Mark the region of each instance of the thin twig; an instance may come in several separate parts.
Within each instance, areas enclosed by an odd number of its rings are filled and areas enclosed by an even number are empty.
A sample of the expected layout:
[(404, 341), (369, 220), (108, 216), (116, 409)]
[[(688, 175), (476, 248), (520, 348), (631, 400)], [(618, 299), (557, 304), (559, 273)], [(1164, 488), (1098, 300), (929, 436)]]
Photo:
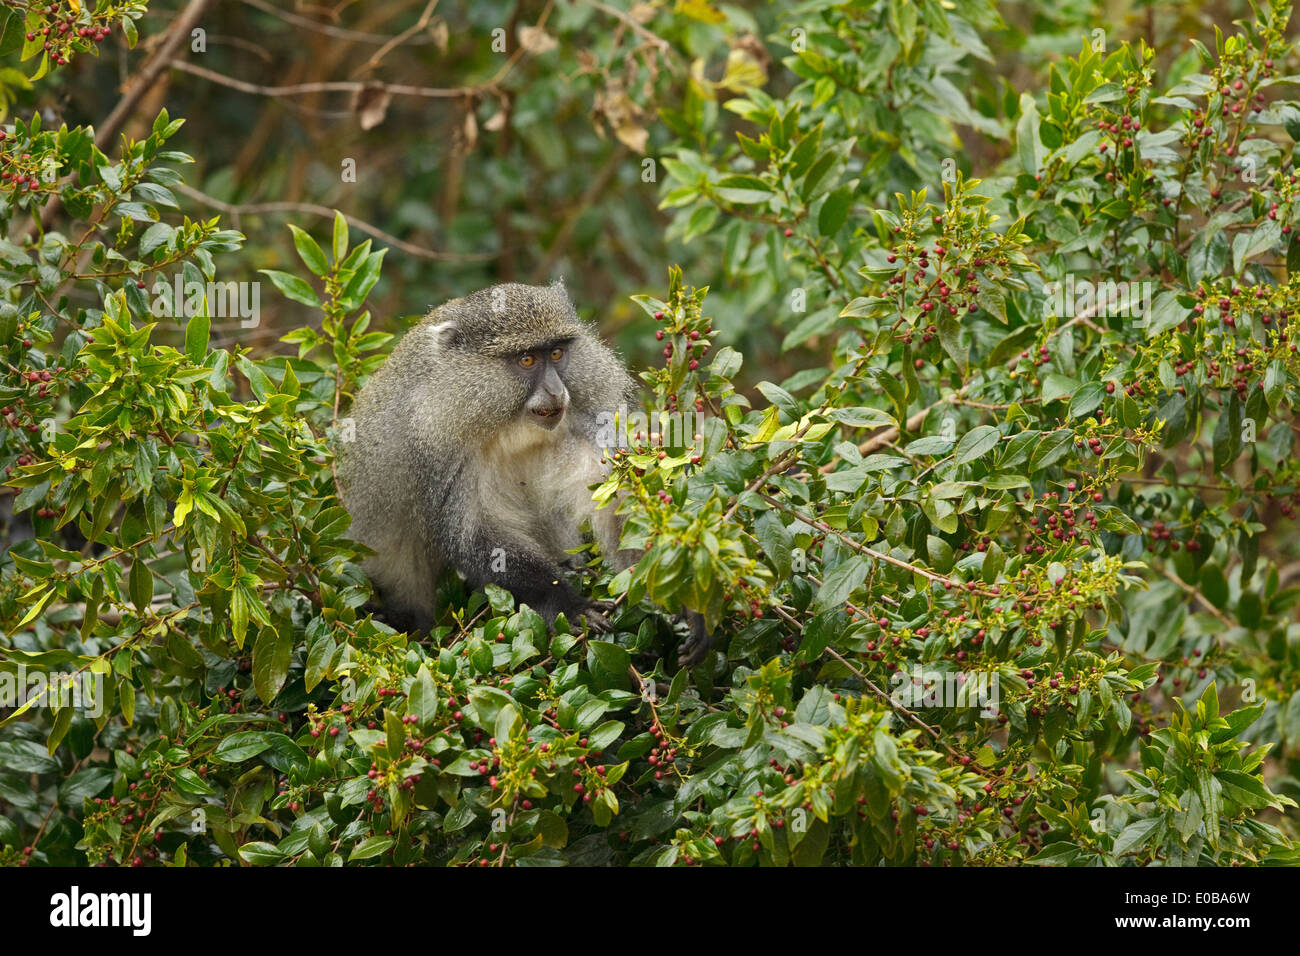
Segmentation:
[[(382, 45), (390, 43), (393, 37), (387, 34), (375, 34), (358, 31), (319, 22), (285, 10), (281, 10), (265, 0), (240, 0), (245, 4), (294, 25), (340, 39), (364, 43)], [(433, 37), (407, 38), (406, 45), (423, 45), (435, 42)]]
[[(909, 417), (906, 422), (906, 430), (911, 433), (921, 427), (929, 413), (934, 409), (963, 398), (969, 387), (968, 383), (950, 395), (940, 399)], [(894, 442), (900, 437), (900, 429), (896, 426), (888, 426), (870, 437), (859, 446), (859, 452), (863, 455), (869, 455)], [(838, 459), (822, 466), (820, 470), (823, 474), (828, 474), (836, 470)]]
[(391, 50), (402, 44), (415, 34), (425, 29), (437, 6), (439, 0), (429, 0), (418, 21), (405, 31), (393, 37), (371, 56), (369, 60), (354, 72), (352, 76), (361, 76), (378, 66), (383, 57), (387, 55)]
[(431, 88), (400, 84), (378, 83), (374, 81), (322, 81), (276, 86), (267, 86), (236, 79), (182, 60), (172, 60), (169, 65), (173, 68), (208, 80), (217, 84), (251, 94), (273, 97), (286, 97), (327, 92), (342, 92), (354, 94), (367, 90), (381, 89), (390, 94), (439, 99), (462, 99), (492, 88), (493, 81), (474, 87)]
[[(226, 203), (181, 183), (174, 188), (193, 199), (229, 215), (250, 215), (289, 212), (298, 212), (333, 218), (335, 210), (317, 204), (281, 201), (242, 205)], [(468, 262), (489, 261), (498, 257), (501, 253), (480, 253), (462, 254), (439, 252), (406, 242), (356, 217), (344, 214), (350, 225), (413, 256), (438, 261)]]
[(644, 27), (626, 12), (612, 7), (598, 0), (583, 0), (586, 4), (599, 11), (617, 19), (639, 36), (655, 47), (660, 53), (669, 54), (679, 59), (678, 55), (666, 40)]
[(1162, 567), (1162, 572), (1165, 577), (1179, 587), (1190, 596), (1194, 597), (1204, 606), (1206, 610), (1214, 616), (1226, 627), (1231, 629), (1237, 626), (1222, 611), (1212, 604), (1206, 596), (1197, 588), (1186, 583), (1167, 567)]

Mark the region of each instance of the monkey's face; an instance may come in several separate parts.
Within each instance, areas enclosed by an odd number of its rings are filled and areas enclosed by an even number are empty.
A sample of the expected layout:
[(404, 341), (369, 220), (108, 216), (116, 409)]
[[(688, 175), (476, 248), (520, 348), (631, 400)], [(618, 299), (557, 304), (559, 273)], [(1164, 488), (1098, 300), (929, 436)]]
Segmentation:
[(553, 430), (560, 424), (569, 405), (570, 396), (562, 378), (568, 366), (570, 340), (559, 340), (533, 350), (516, 355), (512, 362), (513, 370), (526, 382), (527, 396), (524, 405), (524, 416), (526, 420), (546, 430)]

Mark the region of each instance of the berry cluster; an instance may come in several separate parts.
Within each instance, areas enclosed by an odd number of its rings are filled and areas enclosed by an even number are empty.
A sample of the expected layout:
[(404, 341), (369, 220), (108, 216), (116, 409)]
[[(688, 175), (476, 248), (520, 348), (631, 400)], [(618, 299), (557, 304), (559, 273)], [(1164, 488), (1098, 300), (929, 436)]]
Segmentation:
[[(1086, 524), (1086, 531), (1096, 531), (1098, 527), (1097, 515), (1084, 504), (1075, 505), (1069, 498), (1063, 505), (1059, 492), (1043, 492), (1040, 506), (1030, 505), (1027, 521), (1022, 525), (1025, 535), (1023, 549), (1024, 554), (1041, 555), (1067, 541), (1077, 541), (1085, 546), (1091, 543), (1089, 535), (1080, 535), (1081, 528)], [(1094, 492), (1090, 495), (1084, 494), (1083, 501), (1101, 502), (1103, 496), (1101, 492)], [(1077, 482), (1067, 482), (1067, 490), (1072, 496), (1077, 489)], [(1034, 500), (1033, 492), (1025, 492), (1024, 498), (1027, 503)], [(1042, 509), (1042, 514), (1038, 514), (1038, 508)]]
[(58, 3), (51, 3), (43, 7), (34, 4), (29, 12), (29, 26), (33, 15), (44, 18), (43, 24), (26, 32), (25, 37), (29, 45), (36, 44), (48, 55), (51, 63), (57, 66), (67, 66), (77, 53), (90, 52), (110, 35), (110, 23), (116, 12), (106, 8), (94, 13), (87, 9), (75, 9), (69, 4), (62, 11)]
[[(117, 865), (140, 867), (159, 859), (164, 835), (162, 830), (148, 828), (147, 824), (156, 814), (159, 802), (171, 790), (160, 749), (149, 758), (152, 769), (138, 770), (138, 779), (130, 780), (121, 796), (95, 797), (88, 802), (84, 820), (90, 859), (94, 865), (102, 867)], [(200, 780), (208, 775), (208, 767), (201, 763), (194, 771)], [(129, 745), (123, 749), (128, 756), (134, 755), (134, 748)], [(106, 844), (113, 846), (117, 853), (101, 849)], [(165, 749), (168, 738), (160, 738), (159, 742)]]
[[(891, 248), (885, 259), (892, 265), (903, 259), (904, 269), (886, 281), (888, 285), (904, 286), (910, 276), (913, 285), (924, 286), (916, 303), (924, 314), (939, 312), (955, 316), (962, 311), (975, 312), (980, 307), (976, 301), (980, 288), (976, 270), (991, 266), (1007, 267), (1009, 260), (1004, 256), (986, 257), (978, 255), (963, 259), (957, 246), (937, 243), (931, 249), (910, 239)], [(922, 331), (922, 341), (927, 344), (936, 336), (938, 329), (929, 324)], [(935, 225), (943, 226), (944, 216), (936, 215), (932, 218)], [(903, 340), (910, 344), (913, 332), (904, 332)], [(904, 289), (899, 289), (900, 309), (903, 301)], [(904, 226), (894, 226), (894, 233), (902, 233)], [(924, 363), (918, 361), (916, 367), (921, 368)], [(929, 273), (933, 264), (934, 274)]]
[(11, 187), (11, 192), (19, 194), (25, 193), (50, 192), (57, 188), (57, 182), (49, 181), (42, 176), (43, 170), (38, 159), (34, 159), (29, 151), (30, 145), (18, 147), (15, 136), (5, 130), (0, 130), (0, 185)]

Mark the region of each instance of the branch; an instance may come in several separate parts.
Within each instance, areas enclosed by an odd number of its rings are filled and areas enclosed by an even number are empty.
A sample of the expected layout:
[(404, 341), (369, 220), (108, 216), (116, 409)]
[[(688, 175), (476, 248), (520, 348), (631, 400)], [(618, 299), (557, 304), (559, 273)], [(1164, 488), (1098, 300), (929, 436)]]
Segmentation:
[[(389, 44), (393, 40), (392, 36), (384, 34), (373, 34), (348, 29), (318, 22), (291, 12), (279, 9), (264, 0), (242, 0), (243, 3), (286, 22), (340, 39), (379, 45)], [(433, 37), (422, 37), (407, 40), (408, 45), (422, 45), (434, 42)]]
[(1163, 575), (1190, 596), (1196, 598), (1200, 604), (1226, 627), (1230, 629), (1238, 625), (1229, 619), (1221, 610), (1211, 603), (1205, 595), (1197, 588), (1184, 582), (1178, 575), (1167, 567), (1162, 567), (1161, 570)]
[(390, 84), (373, 81), (325, 81), (276, 86), (266, 86), (235, 79), (182, 60), (172, 60), (169, 65), (173, 68), (246, 93), (272, 97), (286, 97), (326, 92), (344, 92), (354, 94), (364, 91), (381, 89), (390, 94), (439, 99), (459, 99), (473, 96), (481, 91), (491, 89), (495, 80), (474, 87), (435, 88), (411, 86), (404, 84)]
[(439, 0), (429, 0), (418, 21), (405, 31), (393, 37), (371, 56), (369, 60), (354, 72), (354, 76), (362, 75), (379, 65), (383, 57), (392, 50), (403, 43), (415, 34), (425, 29), (437, 6)]
[(662, 54), (669, 54), (674, 58), (680, 60), (679, 56), (666, 40), (644, 27), (626, 12), (612, 7), (598, 0), (583, 0), (587, 5), (620, 21), (644, 40), (654, 47)]
[[(205, 194), (189, 186), (181, 184), (173, 188), (193, 199), (228, 215), (249, 215), (288, 212), (304, 213), (332, 218), (336, 210), (316, 204), (281, 201), (241, 205), (227, 203)], [(406, 242), (357, 217), (345, 215), (350, 225), (412, 256), (438, 261), (470, 262), (491, 261), (502, 253), (480, 253), (462, 254), (439, 252)]]
[(209, 0), (191, 0), (188, 6), (172, 24), (159, 47), (142, 69), (139, 75), (100, 127), (96, 131), (95, 141), (100, 150), (104, 149), (116, 138), (117, 134), (140, 102), (162, 75), (177, 50), (187, 38), (204, 13)]
[[(969, 389), (969, 385), (964, 385), (957, 391), (935, 402), (910, 416), (906, 422), (906, 431), (913, 432), (921, 427), (929, 412), (942, 405), (952, 403), (961, 399)], [(900, 431), (897, 426), (889, 426), (876, 433), (859, 445), (859, 452), (864, 455), (869, 455), (899, 439)], [(820, 471), (825, 474), (834, 472), (838, 459), (821, 467)]]

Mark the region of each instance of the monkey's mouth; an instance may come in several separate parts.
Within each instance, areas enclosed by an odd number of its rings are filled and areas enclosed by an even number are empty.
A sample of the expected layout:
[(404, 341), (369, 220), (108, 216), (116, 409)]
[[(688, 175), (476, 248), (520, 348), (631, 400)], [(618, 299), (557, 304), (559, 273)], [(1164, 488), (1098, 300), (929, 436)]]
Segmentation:
[(531, 420), (539, 426), (548, 430), (554, 429), (560, 422), (563, 417), (565, 409), (562, 405), (551, 409), (530, 409)]

